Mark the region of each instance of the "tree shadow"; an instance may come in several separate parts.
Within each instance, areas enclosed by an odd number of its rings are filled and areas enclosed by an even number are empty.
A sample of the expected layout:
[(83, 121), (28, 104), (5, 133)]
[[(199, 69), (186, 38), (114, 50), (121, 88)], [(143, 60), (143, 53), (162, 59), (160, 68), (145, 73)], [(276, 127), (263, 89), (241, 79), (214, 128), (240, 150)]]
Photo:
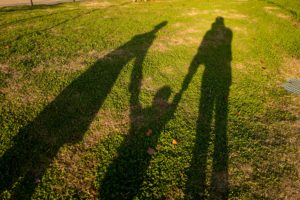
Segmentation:
[(0, 28), (2, 29), (8, 27), (6, 26), (16, 25), (20, 23), (26, 22), (28, 21), (32, 22), (32, 21), (37, 19), (40, 20), (45, 17), (45, 18), (48, 17), (56, 15), (60, 14), (58, 15), (64, 14), (69, 12), (73, 12), (78, 10), (80, 9), (75, 9), (73, 10), (67, 10), (51, 13), (50, 14), (38, 15), (32, 17), (22, 18), (24, 19), (19, 19), (12, 21), (1, 24), (0, 23)]
[(157, 32), (166, 25), (166, 22), (162, 22), (149, 32), (135, 36), (129, 41), (97, 61), (92, 66), (69, 85), (31, 122), (26, 126), (12, 139), (13, 143), (12, 147), (8, 149), (0, 159), (0, 194), (8, 189), (12, 194), (12, 199), (30, 199), (34, 191), (46, 170), (63, 145), (72, 144), (81, 141), (85, 133), (110, 92), (122, 69), (130, 60), (135, 59), (142, 63), (148, 50), (154, 41)]
[[(185, 78), (183, 83), (182, 90), (186, 90), (199, 65), (203, 64), (205, 68), (202, 76), (201, 91), (197, 124), (195, 145), (193, 151), (193, 155), (190, 167), (187, 172), (188, 178), (186, 186), (186, 199), (228, 199), (228, 160), (227, 137), (228, 94), (231, 83), (231, 67), (232, 55), (231, 51), (232, 31), (224, 25), (224, 19), (221, 17), (217, 17), (210, 30), (205, 35), (190, 65), (188, 74)], [(210, 181), (207, 178), (208, 159), (209, 147), (212, 143), (214, 147), (212, 158), (212, 172)], [(210, 182), (209, 188), (206, 182)]]
[[(88, 15), (100, 9), (92, 9), (94, 10), (89, 10), (89, 11), (78, 14), (77, 15), (70, 18), (65, 19), (60, 21), (61, 22), (56, 22), (56, 23), (52, 25), (42, 29), (30, 31), (30, 32), (22, 34), (20, 34), (11, 40), (1, 41), (0, 40), (0, 45), (11, 45), (11, 43), (18, 41), (28, 36), (30, 36), (36, 34), (40, 34), (44, 32), (46, 32), (61, 25), (62, 25), (80, 18), (86, 15)], [(0, 27), (1, 29), (1, 24)], [(66, 10), (65, 12), (67, 12)]]
[(40, 10), (45, 9), (60, 7), (67, 2), (59, 2), (61, 3), (47, 5), (43, 4), (39, 4), (31, 6), (29, 1), (28, 0), (28, 5), (22, 5), (18, 4), (6, 6), (0, 7), (0, 13), (7, 13), (19, 11), (30, 11), (38, 9)]
[[(40, 34), (48, 31), (59, 26), (75, 20), (83, 17), (99, 10), (101, 9), (97, 8), (96, 9), (92, 9), (85, 12), (81, 12), (78, 14), (69, 18), (61, 20), (62, 21), (56, 22), (55, 23), (55, 24), (48, 26), (48, 27), (37, 30), (34, 30), (24, 34), (20, 34), (11, 40), (5, 41), (0, 41), (0, 45), (9, 45), (12, 43), (22, 39), (23, 38), (32, 35), (36, 34)], [(80, 10), (81, 9), (75, 9), (73, 10), (67, 10), (59, 12), (52, 13), (47, 15), (43, 15), (31, 17), (10, 22), (2, 24), (0, 24), (0, 29), (1, 29), (7, 26), (12, 25), (19, 23), (25, 22), (25, 21), (43, 17), (48, 17), (53, 15), (66, 13), (68, 12), (72, 12)], [(107, 9), (109, 8), (125, 6), (131, 3), (126, 2), (125, 3), (114, 5), (108, 6)], [(0, 8), (0, 12), (1, 14), (1, 10)]]

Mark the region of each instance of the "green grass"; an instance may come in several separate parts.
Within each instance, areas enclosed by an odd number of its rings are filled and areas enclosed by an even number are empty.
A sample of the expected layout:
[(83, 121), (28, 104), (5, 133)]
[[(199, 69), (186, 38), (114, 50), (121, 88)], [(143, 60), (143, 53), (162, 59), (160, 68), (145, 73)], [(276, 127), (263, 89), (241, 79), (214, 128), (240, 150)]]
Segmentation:
[[(180, 0), (133, 3), (125, 0), (111, 0), (62, 4), (50, 6), (18, 7), (0, 8), (0, 195), (0, 199), (216, 199), (296, 199), (300, 196), (299, 167), (299, 97), (284, 91), (281, 86), (289, 77), (300, 77), (300, 39), (299, 22), (290, 8), (297, 12), (300, 8), (298, 4), (286, 4), (282, 1), (236, 1)], [(150, 147), (154, 152), (153, 156), (147, 153)], [(224, 26), (221, 20), (218, 16), (224, 17)]]

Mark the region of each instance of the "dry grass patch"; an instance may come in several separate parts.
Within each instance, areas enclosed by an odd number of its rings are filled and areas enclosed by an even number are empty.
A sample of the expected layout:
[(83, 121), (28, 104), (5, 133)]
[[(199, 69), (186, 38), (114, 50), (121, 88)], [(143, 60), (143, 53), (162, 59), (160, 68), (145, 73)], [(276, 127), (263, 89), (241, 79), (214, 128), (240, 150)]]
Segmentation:
[(280, 8), (271, 6), (267, 6), (263, 8), (268, 11), (273, 10), (278, 10)]
[(10, 65), (5, 64), (1, 64), (0, 62), (0, 73), (4, 74), (10, 77), (10, 79), (13, 79), (14, 81), (20, 78), (21, 77), (21, 73), (17, 71), (17, 70), (10, 67), (8, 66)]
[(232, 67), (233, 68), (239, 70), (245, 70), (246, 68), (246, 66), (242, 63), (235, 63), (237, 64), (233, 64)]
[[(39, 66), (32, 69), (32, 72), (36, 74), (47, 73), (51, 72), (66, 73), (70, 73), (71, 74), (75, 72), (79, 72), (84, 70), (91, 66), (90, 65), (86, 66), (88, 65), (84, 62), (88, 60), (94, 60), (96, 63), (98, 59), (99, 60), (104, 59), (102, 58), (110, 59), (109, 54), (113, 50), (104, 50), (99, 52), (97, 51), (91, 51), (86, 54), (87, 53), (79, 53), (79, 54), (76, 59), (75, 59), (64, 65), (61, 65), (60, 62), (53, 61), (50, 66), (44, 67), (46, 66)], [(116, 51), (113, 55), (115, 54), (118, 55), (125, 55), (125, 51)]]
[(275, 131), (280, 130), (284, 135), (287, 139), (286, 141), (288, 146), (291, 150), (279, 156), (281, 162), (285, 162), (289, 165), (294, 167), (296, 171), (294, 172), (298, 175), (291, 177), (293, 176), (287, 177), (282, 177), (282, 179), (280, 187), (281, 193), (281, 197), (284, 199), (300, 199), (297, 197), (300, 197), (300, 192), (298, 188), (300, 188), (300, 181), (299, 177), (300, 173), (300, 138), (298, 133), (300, 132), (300, 120), (299, 115), (300, 101), (300, 97), (297, 98), (298, 104), (298, 120), (292, 122), (288, 121), (280, 122), (282, 123), (277, 123), (273, 128)]
[(27, 79), (23, 79), (23, 74), (15, 69), (12, 68), (5, 64), (0, 64), (0, 72), (8, 76), (8, 77), (5, 81), (4, 79), (5, 85), (3, 88), (0, 88), (0, 93), (4, 94), (5, 98), (3, 102), (5, 105), (5, 102), (10, 102), (8, 103), (13, 104), (17, 107), (21, 107), (19, 108), (26, 106), (33, 105), (41, 98), (41, 94), (39, 88), (33, 85), (31, 81)]
[(146, 91), (154, 92), (157, 91), (158, 88), (157, 87), (154, 82), (152, 77), (148, 76), (149, 77), (144, 77), (143, 82), (142, 80), (141, 91), (145, 90)]
[(165, 44), (165, 43), (161, 41), (162, 42), (154, 42), (154, 43), (151, 48), (151, 49), (155, 49), (153, 50), (160, 52), (165, 52), (171, 49)]
[(209, 14), (211, 14), (224, 15), (228, 13), (228, 11), (227, 10), (215, 9), (213, 10), (211, 10)]
[(167, 48), (171, 48), (175, 46), (184, 46), (197, 45), (201, 42), (201, 38), (193, 36), (187, 36), (177, 35), (175, 36), (170, 38), (170, 37), (161, 38), (158, 42), (162, 44), (165, 44)]
[[(94, 174), (96, 174), (98, 161), (96, 156), (83, 149), (78, 145), (76, 145), (71, 147), (63, 149), (58, 155), (56, 159), (54, 160), (53, 165), (59, 169), (61, 174), (60, 179), (59, 187), (57, 189), (59, 193), (63, 193), (68, 188), (76, 189), (77, 191), (81, 191), (86, 194), (89, 194), (90, 198), (96, 198), (96, 193), (93, 185), (96, 178)], [(88, 159), (85, 158), (88, 154)]]
[(169, 192), (168, 192), (166, 196), (166, 200), (173, 200), (184, 199), (184, 191), (180, 188), (176, 187), (172, 187)]
[(299, 180), (297, 180), (294, 182), (293, 182), (289, 179), (285, 179), (282, 184), (281, 186), (281, 190), (284, 192), (281, 194), (281, 198), (283, 199), (294, 200), (299, 200), (300, 194), (299, 190), (300, 182)]
[(3, 103), (5, 102), (9, 102), (11, 104), (15, 104), (13, 105), (17, 108), (21, 108), (26, 106), (34, 105), (41, 100), (42, 96), (41, 92), (39, 88), (35, 86), (33, 86), (29, 80), (16, 81), (10, 80), (7, 85), (7, 87), (0, 89), (0, 93), (2, 93), (5, 95), (5, 99)]
[(179, 22), (175, 23), (171, 26), (178, 28), (179, 27), (185, 26), (184, 25), (186, 24)]
[(231, 13), (229, 14), (225, 14), (224, 16), (225, 20), (226, 18), (233, 19), (247, 19), (248, 17), (248, 16), (243, 14), (237, 13)]
[(41, 66), (36, 67), (32, 69), (32, 72), (35, 74), (47, 73), (51, 72), (64, 73), (71, 74), (75, 72), (82, 71), (88, 67), (84, 62), (84, 60), (83, 58), (79, 58), (76, 60), (72, 61), (69, 63), (64, 65), (54, 64), (49, 67)]
[(182, 16), (196, 16), (200, 14), (201, 13), (198, 9), (194, 8), (193, 8), (189, 9), (189, 10), (184, 12), (183, 14), (182, 12)]
[(109, 110), (100, 110), (90, 127), (90, 131), (83, 140), (83, 144), (85, 149), (87, 149), (91, 148), (99, 142), (103, 136), (106, 136), (111, 134), (120, 133), (127, 133), (128, 129), (129, 129), (128, 124), (130, 123), (129, 114), (129, 110), (125, 110), (121, 113), (114, 112)]
[(274, 15), (279, 18), (287, 20), (290, 20), (291, 18), (291, 17), (285, 14), (279, 12), (279, 8), (275, 7), (271, 7), (267, 6), (269, 7), (264, 7), (265, 12), (267, 12), (269, 14)]
[(280, 73), (285, 79), (294, 78), (300, 77), (300, 58), (290, 57), (285, 57), (281, 68), (279, 70)]
[(110, 2), (106, 1), (85, 1), (81, 3), (81, 5), (86, 7), (89, 8), (106, 8), (111, 6), (112, 4)]
[(239, 170), (243, 173), (244, 179), (248, 179), (247, 180), (251, 179), (253, 173), (253, 169), (251, 165), (249, 164), (243, 164), (239, 166)]
[[(202, 15), (208, 15), (221, 16), (225, 18), (226, 21), (226, 18), (231, 19), (244, 19), (248, 18), (248, 16), (244, 14), (240, 13), (235, 10), (232, 9), (228, 10), (216, 9), (212, 9), (214, 10), (209, 10), (195, 11), (191, 11), (191, 14), (188, 16), (193, 16), (201, 14)], [(186, 15), (188, 15), (187, 13)]]
[(200, 33), (201, 31), (199, 29), (191, 28), (187, 28), (187, 29), (180, 31), (176, 34), (180, 35), (184, 35), (196, 33)]
[(236, 32), (244, 35), (248, 35), (248, 32), (246, 28), (240, 27), (232, 27), (233, 32)]
[(278, 18), (287, 19), (285, 20), (290, 19), (291, 19), (291, 17), (282, 13), (276, 13), (276, 15)]
[(171, 66), (167, 66), (165, 67), (164, 67), (160, 69), (161, 73), (165, 74), (166, 75), (173, 75), (177, 73), (174, 69), (175, 68)]

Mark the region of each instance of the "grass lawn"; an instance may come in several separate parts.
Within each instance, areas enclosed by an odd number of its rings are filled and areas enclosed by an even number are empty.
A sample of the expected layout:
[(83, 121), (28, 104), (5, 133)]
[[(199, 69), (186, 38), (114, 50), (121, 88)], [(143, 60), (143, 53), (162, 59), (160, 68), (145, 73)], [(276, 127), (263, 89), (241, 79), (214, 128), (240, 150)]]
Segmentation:
[(270, 0), (161, 0), (135, 3), (129, 0), (97, 0), (46, 6), (0, 7), (0, 195), (0, 199), (200, 199), (300, 199), (300, 97), (285, 91), (281, 86), (287, 79), (300, 77), (300, 6), (298, 1)]

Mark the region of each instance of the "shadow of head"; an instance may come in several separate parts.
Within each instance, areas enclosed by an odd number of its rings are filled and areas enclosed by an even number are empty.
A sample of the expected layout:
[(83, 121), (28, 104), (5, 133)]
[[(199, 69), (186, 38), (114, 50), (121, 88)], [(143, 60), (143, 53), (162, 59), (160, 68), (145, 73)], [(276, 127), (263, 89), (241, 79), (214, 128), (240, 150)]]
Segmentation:
[(224, 18), (220, 16), (216, 17), (215, 21), (212, 25), (212, 29), (216, 29), (225, 27), (224, 20)]
[(164, 21), (155, 26), (153, 31), (155, 31), (155, 32), (167, 25), (169, 23), (166, 21)]
[(154, 97), (152, 105), (155, 107), (162, 109), (166, 108), (169, 104), (168, 103), (168, 99), (170, 98), (171, 92), (171, 88), (168, 86), (164, 86), (160, 88), (156, 93)]

